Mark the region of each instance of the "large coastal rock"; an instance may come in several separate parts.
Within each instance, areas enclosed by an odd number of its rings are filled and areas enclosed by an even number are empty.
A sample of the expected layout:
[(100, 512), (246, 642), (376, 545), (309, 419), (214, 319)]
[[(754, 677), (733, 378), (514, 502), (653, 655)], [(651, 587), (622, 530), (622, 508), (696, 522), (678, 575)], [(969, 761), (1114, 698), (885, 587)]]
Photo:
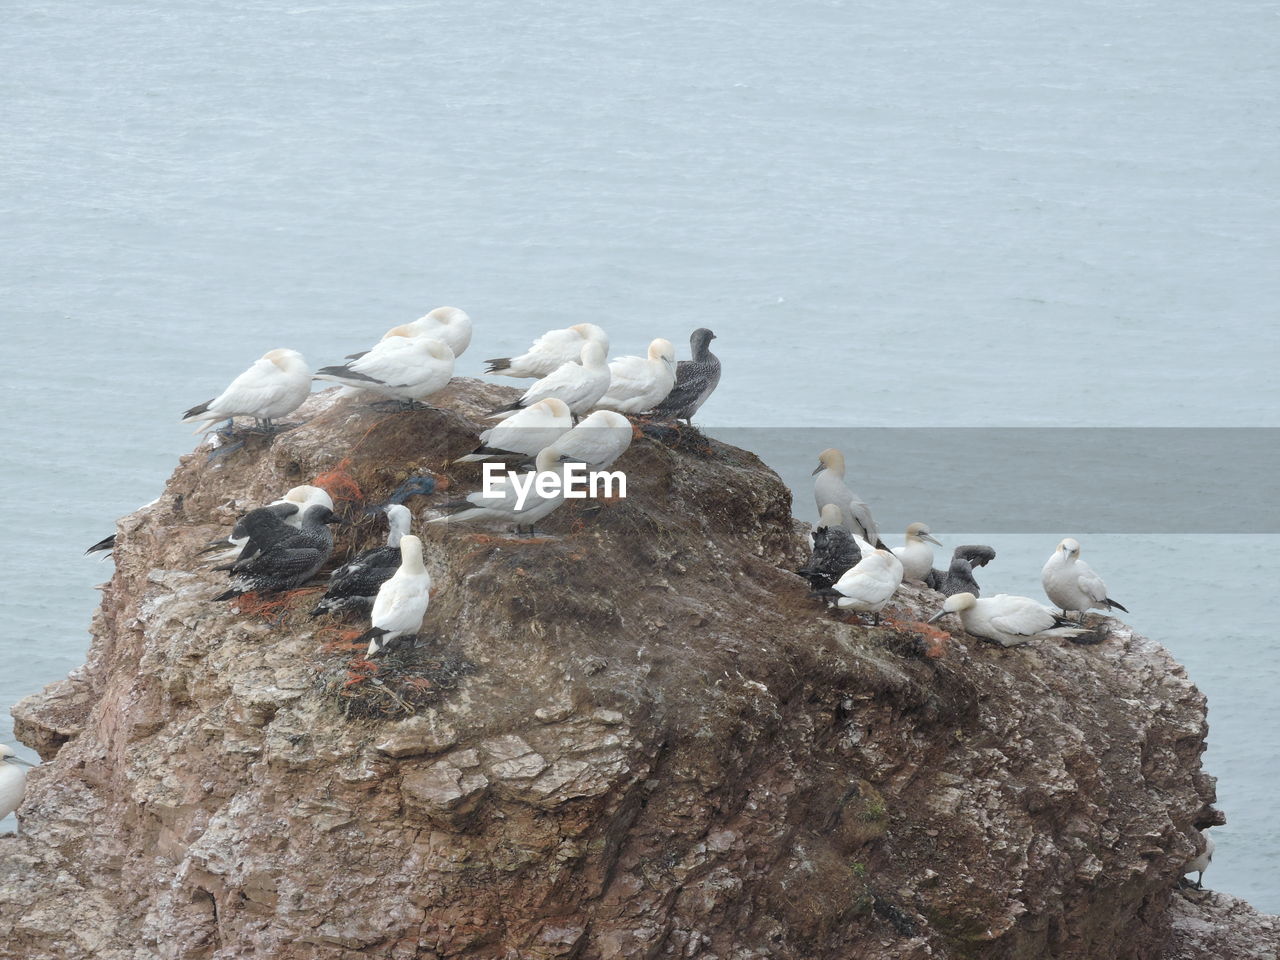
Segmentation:
[[(688, 432), (640, 436), (622, 461), (629, 497), (611, 502), (573, 501), (545, 522), (556, 538), (533, 542), (439, 525), (421, 527), (436, 589), (419, 648), (395, 653), (376, 675), (349, 644), (362, 625), (307, 616), (315, 591), (269, 603), (210, 603), (225, 581), (192, 558), (246, 509), (319, 475), (351, 510), (428, 471), (452, 489), (409, 502), (416, 514), (479, 483), (477, 468), (446, 465), (475, 443), (478, 413), (511, 391), (457, 380), (437, 411), (385, 412), (329, 391), (303, 407), (304, 427), (209, 458), (206, 447), (184, 459), (159, 502), (122, 520), (115, 575), (105, 589), (86, 666), (14, 708), (17, 734), (47, 761), (32, 774), (19, 837), (0, 838), (0, 955), (38, 960), (460, 958), (1157, 958), (1234, 919), (1174, 890), (1198, 827), (1221, 821), (1200, 759), (1206, 731), (1204, 699), (1162, 646), (1101, 619), (1096, 646), (1057, 641), (1004, 650), (960, 634), (942, 642), (914, 623), (938, 607), (935, 593), (905, 589), (886, 628), (851, 625), (817, 608), (793, 570), (803, 543), (784, 484), (753, 455)], [(381, 536), (366, 522), (342, 528), (340, 553)], [(1276, 932), (1253, 914), (1237, 934), (1262, 947)]]

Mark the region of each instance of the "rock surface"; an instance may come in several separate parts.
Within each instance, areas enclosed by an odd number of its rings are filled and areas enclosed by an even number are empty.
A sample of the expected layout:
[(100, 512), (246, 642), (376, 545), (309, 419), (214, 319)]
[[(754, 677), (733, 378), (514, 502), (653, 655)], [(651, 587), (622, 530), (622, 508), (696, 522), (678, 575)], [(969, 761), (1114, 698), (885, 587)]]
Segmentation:
[[(421, 527), (436, 590), (419, 649), (396, 655), (401, 663), (429, 662), (417, 701), (384, 689), (344, 643), (361, 624), (306, 617), (314, 592), (262, 607), (210, 603), (221, 581), (191, 557), (244, 511), (322, 473), (337, 494), (378, 499), (409, 475), (432, 471), (455, 490), (408, 503), (421, 518), (432, 504), (478, 484), (477, 469), (446, 464), (474, 445), (479, 414), (512, 391), (459, 379), (437, 410), (389, 414), (329, 391), (308, 401), (305, 426), (209, 460), (206, 447), (185, 458), (158, 503), (121, 520), (115, 575), (104, 593), (86, 666), (14, 708), (17, 734), (47, 761), (30, 779), (20, 838), (0, 838), (0, 956), (66, 960), (285, 958), (962, 958), (1274, 956), (1275, 922), (1223, 897), (1191, 898), (1174, 890), (1197, 828), (1219, 822), (1212, 779), (1199, 769), (1206, 731), (1204, 699), (1162, 646), (1098, 617), (1100, 642), (999, 649), (959, 633), (942, 644), (911, 623), (936, 610), (938, 595), (906, 588), (890, 611), (898, 625), (874, 629), (842, 622), (814, 606), (794, 569), (803, 543), (784, 484), (751, 454), (689, 433), (640, 437), (617, 466), (628, 473), (629, 497), (608, 504), (574, 500), (545, 522), (557, 539), (530, 542), (439, 525)], [(344, 527), (340, 554), (380, 536), (372, 527)], [(352, 709), (384, 698), (395, 719)], [(1262, 953), (1194, 952), (1230, 942)]]

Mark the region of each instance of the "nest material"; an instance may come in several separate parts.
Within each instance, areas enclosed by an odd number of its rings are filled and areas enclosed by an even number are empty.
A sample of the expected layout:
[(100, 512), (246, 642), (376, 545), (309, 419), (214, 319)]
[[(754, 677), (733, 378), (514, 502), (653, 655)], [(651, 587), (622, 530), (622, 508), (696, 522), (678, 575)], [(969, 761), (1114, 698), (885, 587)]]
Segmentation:
[(354, 660), (336, 659), (321, 665), (317, 678), (317, 687), (348, 719), (402, 719), (439, 704), (446, 694), (456, 689), (464, 678), (476, 673), (476, 666), (459, 653), (437, 642), (415, 648), (397, 646), (374, 661), (358, 658)]

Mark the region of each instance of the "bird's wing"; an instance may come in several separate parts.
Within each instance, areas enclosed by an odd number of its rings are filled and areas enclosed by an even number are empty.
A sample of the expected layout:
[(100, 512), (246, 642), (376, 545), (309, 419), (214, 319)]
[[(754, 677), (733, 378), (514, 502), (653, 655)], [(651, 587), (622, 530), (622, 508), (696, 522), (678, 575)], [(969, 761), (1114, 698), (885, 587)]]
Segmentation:
[(223, 392), (209, 404), (209, 410), (241, 410), (250, 411), (271, 405), (292, 388), (292, 383), (272, 361), (263, 358), (256, 361), (245, 371), (233, 380)]
[(1101, 578), (1087, 565), (1077, 561), (1077, 584), (1087, 597), (1096, 604), (1102, 604), (1107, 598), (1107, 589)]
[(371, 625), (391, 632), (416, 629), (428, 605), (429, 594), (417, 577), (411, 579), (389, 580), (379, 592), (371, 614)]
[(322, 551), (312, 546), (279, 546), (254, 557), (243, 571), (283, 579), (298, 575), (314, 567), (323, 555)]
[(580, 424), (554, 443), (563, 457), (590, 465), (610, 464), (629, 448), (632, 438), (631, 427), (588, 426)]
[(989, 620), (995, 628), (1010, 635), (1023, 636), (1034, 636), (1055, 626), (1058, 621), (1054, 614), (1030, 598), (1002, 595), (993, 598)]
[(617, 357), (609, 363), (611, 381), (605, 397), (615, 399), (626, 399), (644, 392), (653, 382), (652, 372), (647, 359), (635, 356)]
[(575, 361), (579, 359), (584, 339), (576, 330), (566, 328), (548, 331), (536, 339), (527, 351), (520, 357), (514, 359), (511, 364), (560, 363)]
[(580, 364), (573, 362), (566, 362), (530, 386), (521, 399), (522, 405), (527, 406), (547, 397), (563, 397), (565, 391), (570, 391), (576, 386), (581, 384), (586, 377), (584, 368)]

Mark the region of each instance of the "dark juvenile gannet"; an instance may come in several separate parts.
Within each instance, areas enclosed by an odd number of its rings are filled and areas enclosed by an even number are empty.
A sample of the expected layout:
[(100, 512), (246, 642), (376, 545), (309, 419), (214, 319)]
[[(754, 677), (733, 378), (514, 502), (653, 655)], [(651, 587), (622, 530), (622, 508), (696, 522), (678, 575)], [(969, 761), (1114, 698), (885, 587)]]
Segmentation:
[(655, 417), (673, 420), (682, 419), (691, 424), (692, 417), (705, 402), (716, 388), (722, 375), (720, 359), (710, 352), (709, 343), (716, 335), (708, 328), (698, 328), (691, 336), (691, 360), (678, 362), (676, 370), (676, 382), (668, 396), (655, 407), (653, 412)]
[(589, 340), (600, 343), (606, 356), (610, 341), (604, 331), (594, 324), (582, 323), (563, 329), (552, 330), (539, 337), (523, 355), (512, 358), (496, 358), (484, 361), (488, 366), (485, 373), (516, 378), (539, 378), (547, 376), (564, 363), (580, 361), (582, 346)]
[(988, 564), (997, 555), (993, 548), (983, 545), (960, 545), (954, 549), (951, 562), (948, 570), (932, 569), (924, 579), (925, 584), (947, 596), (963, 592), (971, 592), (977, 597), (981, 595), (976, 581), (973, 576), (973, 569)]
[(646, 357), (626, 356), (616, 358), (609, 362), (610, 382), (607, 390), (597, 403), (598, 407), (626, 414), (640, 414), (651, 410), (668, 396), (675, 384), (675, 348), (667, 339), (657, 338), (650, 343)]
[(367, 656), (371, 658), (385, 650), (398, 638), (416, 635), (422, 625), (430, 600), (431, 578), (424, 565), (421, 539), (412, 535), (406, 535), (399, 541), (400, 562), (393, 575), (382, 584), (378, 591), (371, 610), (371, 627), (357, 642), (369, 641)]
[(876, 526), (868, 506), (854, 494), (845, 482), (845, 458), (839, 450), (830, 447), (819, 455), (819, 465), (813, 472), (815, 479), (815, 498), (817, 510), (820, 516), (824, 505), (833, 504), (840, 508), (842, 515), (842, 527), (879, 548), (883, 548)]
[(411, 514), (408, 508), (399, 504), (389, 504), (383, 508), (388, 520), (389, 530), (386, 545), (367, 549), (330, 574), (328, 589), (311, 613), (313, 617), (326, 613), (335, 614), (354, 609), (370, 609), (380, 588), (395, 572), (401, 563), (400, 541), (410, 532)]
[(240, 416), (253, 416), (260, 427), (272, 429), (272, 421), (295, 411), (309, 396), (311, 376), (309, 367), (301, 354), (291, 349), (276, 349), (268, 352), (231, 383), (218, 397), (190, 409), (182, 416), (182, 422), (201, 423), (200, 429), (208, 429), (214, 423)]
[(471, 453), (457, 459), (456, 463), (474, 462), (512, 457), (533, 458), (542, 449), (555, 443), (574, 426), (571, 411), (564, 401), (556, 397), (548, 397), (521, 410), (480, 434), (480, 445)]
[(862, 556), (861, 550), (851, 534), (841, 526), (842, 512), (833, 504), (828, 504), (823, 509), (819, 524), (813, 534), (813, 547), (810, 559), (797, 573), (808, 580), (813, 591), (828, 591), (850, 569), (860, 561)]
[[(283, 497), (263, 507), (259, 507), (240, 518), (228, 536), (208, 542), (196, 555), (200, 555), (217, 552), (217, 556), (208, 559), (215, 562), (247, 559), (259, 550), (259, 546), (251, 539), (249, 518), (258, 516), (260, 511), (273, 515), (295, 529), (300, 529), (303, 514), (308, 507), (319, 504), (333, 510), (334, 505), (330, 494), (322, 488), (312, 485), (300, 485), (290, 489)], [(231, 569), (229, 564), (214, 569)]]
[(1081, 619), (1089, 608), (1115, 609), (1128, 612), (1124, 606), (1108, 597), (1105, 584), (1089, 565), (1080, 560), (1080, 544), (1072, 538), (1062, 540), (1042, 570), (1042, 584), (1048, 598), (1066, 614), (1077, 610)]
[(1089, 631), (1072, 625), (1066, 620), (1030, 598), (1019, 596), (1000, 594), (990, 598), (979, 599), (970, 593), (958, 593), (947, 598), (942, 609), (930, 618), (930, 624), (951, 613), (958, 613), (965, 631), (973, 635), (1007, 647), (1025, 644), (1033, 640), (1055, 637), (1068, 638), (1078, 636)]
[(549, 397), (556, 397), (566, 404), (575, 418), (584, 415), (603, 397), (610, 384), (610, 367), (605, 363), (606, 347), (598, 341), (588, 339), (580, 349), (580, 362), (566, 362), (530, 386), (518, 400), (489, 414), (490, 419), (503, 419), (511, 417), (518, 411)]
[(327, 507), (317, 504), (307, 508), (303, 514), (300, 528), (295, 529), (268, 510), (253, 511), (244, 518), (250, 539), (259, 547), (260, 551), (231, 565), (231, 588), (215, 597), (215, 601), (229, 600), (249, 592), (272, 593), (288, 590), (304, 585), (324, 564), (332, 553), (333, 539), (327, 525), (338, 522), (338, 516)]

